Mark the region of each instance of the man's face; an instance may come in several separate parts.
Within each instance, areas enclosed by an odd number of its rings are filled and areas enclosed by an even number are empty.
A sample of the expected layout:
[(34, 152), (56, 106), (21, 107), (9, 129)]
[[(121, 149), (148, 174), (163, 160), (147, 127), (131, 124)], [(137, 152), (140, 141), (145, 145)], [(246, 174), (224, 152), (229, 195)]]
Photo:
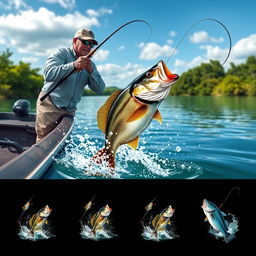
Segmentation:
[[(77, 38), (74, 38), (73, 41), (73, 46), (75, 51), (77, 55), (77, 57), (84, 56), (85, 56), (90, 52), (91, 48), (90, 44), (88, 45), (86, 45), (81, 41)], [(90, 40), (86, 40), (88, 41), (92, 43), (94, 42)]]

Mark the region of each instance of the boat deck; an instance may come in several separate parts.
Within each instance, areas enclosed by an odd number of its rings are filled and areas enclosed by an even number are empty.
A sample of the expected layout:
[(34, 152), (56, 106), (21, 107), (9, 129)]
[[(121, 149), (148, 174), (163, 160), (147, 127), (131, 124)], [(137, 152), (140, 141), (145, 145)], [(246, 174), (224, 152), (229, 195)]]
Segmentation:
[(7, 127), (30, 127), (32, 129), (36, 128), (35, 127), (35, 122), (31, 121), (26, 121), (26, 122), (19, 120), (1, 120), (0, 123), (0, 125), (4, 127), (4, 126)]
[[(18, 119), (16, 115), (11, 115), (8, 113), (1, 113), (0, 124), (0, 141), (10, 141), (19, 144), (22, 148), (24, 150), (32, 146), (35, 141), (36, 136), (35, 129), (35, 119), (31, 117), (27, 119), (23, 118)], [(15, 158), (20, 154), (14, 151), (16, 151), (14, 147), (10, 146), (5, 146), (0, 143), (0, 167), (6, 163)]]
[(10, 152), (8, 148), (1, 148), (0, 146), (0, 166), (1, 166), (17, 156), (18, 156), (18, 153), (12, 153), (11, 150)]

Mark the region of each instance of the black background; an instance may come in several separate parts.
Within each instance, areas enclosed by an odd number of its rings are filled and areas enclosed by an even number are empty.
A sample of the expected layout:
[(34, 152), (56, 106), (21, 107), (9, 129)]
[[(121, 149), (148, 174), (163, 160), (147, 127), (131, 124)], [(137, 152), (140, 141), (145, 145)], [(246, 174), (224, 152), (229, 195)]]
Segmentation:
[[(4, 247), (25, 250), (52, 248), (63, 250), (68, 249), (97, 250), (101, 249), (106, 250), (120, 249), (137, 251), (140, 247), (143, 251), (185, 249), (192, 250), (210, 250), (214, 249), (229, 251), (238, 249), (249, 250), (256, 241), (255, 207), (256, 181), (252, 180), (0, 180), (0, 209), (0, 246)], [(49, 218), (55, 237), (48, 240), (30, 241), (20, 239), (18, 235), (18, 226), (16, 222), (22, 211), (22, 206), (35, 194), (32, 207), (37, 211), (47, 204), (53, 209)], [(80, 235), (80, 226), (79, 219), (83, 213), (83, 206), (95, 195), (95, 210), (107, 204), (112, 208), (111, 218), (115, 233), (119, 236), (115, 238), (99, 241), (84, 240)], [(142, 231), (140, 221), (145, 212), (145, 207), (156, 195), (155, 209), (161, 211), (170, 204), (176, 209), (172, 218), (173, 224), (179, 237), (175, 239), (157, 242), (144, 240), (141, 235)], [(234, 240), (227, 244), (222, 240), (217, 240), (208, 233), (208, 225), (204, 221), (205, 216), (201, 207), (204, 197), (219, 206), (224, 200), (230, 191), (238, 185), (241, 192), (239, 196), (238, 190), (234, 190), (220, 210), (234, 214), (239, 219), (239, 229)]]

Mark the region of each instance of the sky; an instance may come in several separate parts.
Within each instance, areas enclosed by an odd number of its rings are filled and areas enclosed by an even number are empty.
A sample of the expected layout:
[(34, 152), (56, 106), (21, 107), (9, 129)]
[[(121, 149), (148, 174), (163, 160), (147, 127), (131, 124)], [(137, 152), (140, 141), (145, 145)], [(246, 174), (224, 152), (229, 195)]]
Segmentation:
[[(138, 19), (146, 21), (150, 26), (144, 23), (132, 23), (117, 33), (99, 49), (92, 59), (95, 63), (107, 86), (117, 86), (123, 89), (135, 78), (160, 60), (164, 60), (171, 71), (180, 75), (187, 70), (210, 60), (218, 60), (222, 63), (226, 58), (229, 47), (229, 39), (225, 30), (216, 22), (207, 20), (197, 23), (201, 19), (216, 19), (225, 25), (232, 37), (232, 48), (230, 56), (223, 68), (228, 69), (231, 62), (238, 64), (244, 62), (248, 56), (256, 55), (256, 0), (182, 0), (176, 1), (168, 0), (61, 0), (0, 0), (0, 52), (10, 49), (13, 54), (11, 58), (16, 64), (20, 61), (31, 63), (31, 67), (40, 69), (40, 73), (43, 74), (43, 68), (49, 54), (58, 47), (71, 47), (73, 37), (76, 31), (81, 28), (89, 28), (93, 30), (99, 43), (103, 40), (118, 27), (131, 20)], [(187, 30), (193, 26), (188, 34)]]

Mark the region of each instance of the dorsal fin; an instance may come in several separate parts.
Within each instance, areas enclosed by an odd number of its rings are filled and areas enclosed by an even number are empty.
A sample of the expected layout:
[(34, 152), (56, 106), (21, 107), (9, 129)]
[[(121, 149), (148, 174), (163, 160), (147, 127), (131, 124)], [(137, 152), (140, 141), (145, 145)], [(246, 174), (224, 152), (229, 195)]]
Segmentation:
[(118, 90), (113, 93), (100, 108), (97, 113), (97, 121), (99, 129), (105, 134), (106, 132), (106, 126), (108, 114), (113, 103), (118, 96), (121, 92), (121, 90)]

